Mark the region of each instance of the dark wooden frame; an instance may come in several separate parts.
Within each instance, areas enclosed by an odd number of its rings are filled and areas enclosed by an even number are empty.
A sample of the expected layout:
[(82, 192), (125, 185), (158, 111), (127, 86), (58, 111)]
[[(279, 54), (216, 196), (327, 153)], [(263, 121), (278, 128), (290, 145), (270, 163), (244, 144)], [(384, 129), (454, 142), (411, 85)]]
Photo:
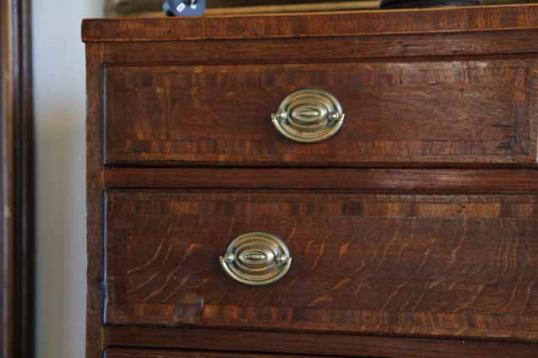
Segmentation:
[(2, 158), (0, 168), (0, 209), (1, 213), (0, 228), (1, 233), (0, 270), (1, 281), (0, 294), (1, 319), (0, 332), (0, 357), (28, 358), (33, 357), (34, 275), (34, 193), (33, 170), (33, 113), (31, 47), (31, 17), (30, 0), (6, 0), (2, 2), (0, 14), (0, 63), (2, 71), (2, 78), (0, 89), (2, 104), (0, 108), (0, 153)]

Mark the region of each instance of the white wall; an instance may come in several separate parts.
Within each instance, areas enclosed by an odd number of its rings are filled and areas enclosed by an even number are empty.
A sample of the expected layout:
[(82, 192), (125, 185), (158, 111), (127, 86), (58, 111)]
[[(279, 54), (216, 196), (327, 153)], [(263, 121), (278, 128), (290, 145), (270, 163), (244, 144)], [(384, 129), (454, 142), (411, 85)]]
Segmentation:
[(37, 173), (37, 358), (82, 358), (84, 354), (85, 314), (85, 275), (86, 271), (85, 244), (85, 71), (84, 48), (80, 38), (81, 18), (101, 16), (102, 0), (33, 0), (34, 77), (35, 89)]

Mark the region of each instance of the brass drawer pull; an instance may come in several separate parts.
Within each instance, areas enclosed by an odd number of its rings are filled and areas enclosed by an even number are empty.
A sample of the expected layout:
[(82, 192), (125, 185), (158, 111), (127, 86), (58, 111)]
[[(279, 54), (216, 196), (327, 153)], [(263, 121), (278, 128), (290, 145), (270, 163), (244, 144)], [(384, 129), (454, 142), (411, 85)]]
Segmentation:
[(279, 132), (287, 138), (296, 142), (305, 143), (313, 143), (322, 141), (331, 137), (339, 131), (344, 121), (345, 114), (339, 101), (332, 95), (326, 91), (315, 89), (304, 89), (292, 93), (281, 103), (277, 113), (272, 114), (272, 120), (273, 124)]
[(267, 233), (256, 232), (241, 235), (236, 238), (229, 244), (226, 254), (220, 257), (220, 263), (225, 272), (233, 279), (244, 284), (252, 286), (258, 286), (267, 285), (276, 282), (286, 275), (291, 265), (292, 259), (288, 247), (282, 240), (275, 236)]

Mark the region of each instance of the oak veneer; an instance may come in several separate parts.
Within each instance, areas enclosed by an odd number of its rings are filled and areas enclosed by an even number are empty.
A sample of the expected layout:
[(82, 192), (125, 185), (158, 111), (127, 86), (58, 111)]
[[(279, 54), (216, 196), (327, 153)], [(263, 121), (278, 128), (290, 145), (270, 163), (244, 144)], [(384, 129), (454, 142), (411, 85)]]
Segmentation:
[[(87, 44), (88, 102), (88, 292), (87, 357), (98, 358), (107, 350), (111, 354), (182, 356), (181, 350), (207, 351), (208, 347), (224, 354), (281, 354), (337, 356), (530, 357), (538, 355), (537, 337), (536, 246), (537, 139), (536, 86), (538, 43), (538, 5), (471, 8), (186, 19), (129, 19), (85, 20), (82, 35)], [(271, 126), (269, 115), (288, 92), (308, 86), (323, 87), (339, 96), (349, 117), (342, 131), (325, 143), (301, 145), (282, 139)], [(262, 229), (286, 238), (297, 260), (282, 282), (258, 290), (237, 284), (219, 271), (218, 258), (234, 235)]]
[[(535, 268), (538, 264), (538, 203), (535, 196), (521, 195), (425, 195), (359, 195), (347, 193), (219, 192), (182, 192), (110, 191), (107, 196), (107, 289), (107, 323), (115, 325), (148, 325), (253, 328), (373, 334), (394, 334), (466, 337), (513, 338), (530, 341), (538, 340), (538, 291)], [(284, 279), (268, 287), (248, 287), (228, 279), (219, 267), (217, 258), (225, 252), (227, 244), (238, 235), (255, 231), (267, 232), (282, 238), (290, 248), (294, 261), (292, 268)]]
[(272, 332), (264, 331), (248, 331), (188, 329), (120, 327), (107, 327), (104, 333), (104, 338), (107, 345), (121, 347), (132, 347), (136, 349), (151, 348), (206, 350), (210, 341), (212, 349), (226, 351), (273, 352), (276, 356), (287, 353), (300, 354), (317, 354), (327, 357), (343, 356), (348, 357), (392, 357), (405, 358), (428, 357), (442, 358), (463, 357), (524, 358), (535, 357), (538, 350), (538, 345), (534, 344), (499, 341), (488, 341), (410, 338), (325, 334)]
[[(370, 166), (442, 164), (447, 165), (517, 164), (531, 166), (536, 165), (536, 122), (538, 106), (532, 99), (538, 96), (538, 62), (531, 60), (459, 60), (432, 60), (324, 64), (175, 66), (109, 66), (105, 72), (106, 164), (191, 165), (217, 164), (221, 165)], [(278, 109), (280, 103), (289, 93), (306, 88), (318, 88), (331, 92), (342, 104), (347, 117), (342, 130), (332, 139), (310, 146), (297, 144), (283, 137), (272, 125), (269, 115)]]
[[(113, 349), (107, 352), (107, 358), (267, 358), (272, 357), (272, 355), (266, 354), (252, 354), (230, 353), (203, 352), (183, 351), (168, 351), (146, 350)], [(301, 356), (293, 355), (294, 356), (286, 355), (281, 355), (280, 358), (314, 358), (313, 356), (299, 355)]]
[(260, 168), (253, 170), (234, 168), (223, 170), (212, 168), (155, 168), (148, 170), (137, 168), (111, 168), (104, 171), (104, 186), (109, 189), (128, 188), (167, 189), (264, 189), (329, 190), (395, 193), (446, 193), (450, 194), (461, 193), (534, 193), (538, 191), (538, 174), (535, 170), (487, 169), (417, 169), (413, 170), (397, 169), (318, 169), (306, 168), (296, 169)]
[(86, 20), (83, 24), (83, 40), (87, 42), (123, 42), (191, 40), (250, 39), (271, 38), (330, 37), (398, 34), (403, 35), (421, 33), (473, 32), (524, 29), (538, 29), (538, 8), (534, 5), (509, 5), (505, 6), (474, 7), (439, 9), (392, 11), (363, 11), (303, 14), (278, 14), (247, 16), (229, 16), (183, 19), (110, 19)]

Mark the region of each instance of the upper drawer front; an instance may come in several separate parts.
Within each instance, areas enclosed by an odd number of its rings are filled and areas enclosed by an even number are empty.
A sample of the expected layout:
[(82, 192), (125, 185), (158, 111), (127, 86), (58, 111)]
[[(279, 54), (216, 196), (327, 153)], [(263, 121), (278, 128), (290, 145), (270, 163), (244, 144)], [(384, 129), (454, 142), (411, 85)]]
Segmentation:
[[(312, 331), (498, 338), (538, 340), (538, 197), (527, 195), (367, 195), (337, 193), (239, 192), (189, 192), (113, 191), (108, 194), (107, 247), (107, 322), (111, 324), (180, 326), (186, 324), (206, 327), (259, 328)], [(292, 259), (288, 272), (281, 280), (268, 286), (252, 287), (230, 279), (218, 262), (236, 236), (252, 232), (266, 232), (281, 238), (289, 248)], [(237, 251), (237, 257), (253, 266), (264, 251), (255, 245), (249, 251)]]
[[(463, 165), (513, 164), (530, 166), (536, 163), (537, 79), (538, 69), (536, 60), (509, 59), (505, 60), (472, 60), (277, 65), (175, 66), (111, 66), (106, 69), (105, 113), (106, 129), (106, 164), (183, 165), (187, 164), (336, 166)], [(287, 139), (274, 128), (271, 117), (285, 98), (294, 91), (311, 88), (321, 89), (333, 94), (341, 104), (346, 116), (343, 126), (335, 136), (320, 143), (300, 144)]]

